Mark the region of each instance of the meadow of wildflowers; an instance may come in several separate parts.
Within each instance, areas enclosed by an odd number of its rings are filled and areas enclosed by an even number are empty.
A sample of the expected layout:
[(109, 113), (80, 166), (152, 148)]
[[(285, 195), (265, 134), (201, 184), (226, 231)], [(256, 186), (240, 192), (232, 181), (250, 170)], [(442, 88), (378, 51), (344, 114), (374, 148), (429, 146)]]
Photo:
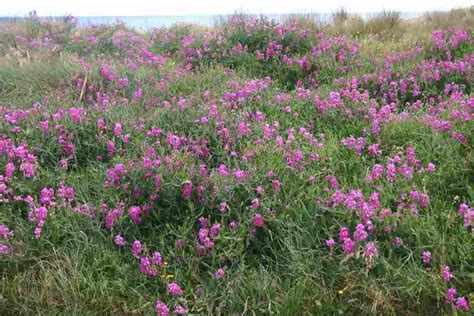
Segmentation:
[(351, 34), (317, 27), (300, 18), (277, 23), (264, 17), (237, 15), (212, 28), (182, 25), (139, 33), (121, 24), (77, 27), (73, 17), (45, 21), (35, 18), (0, 23), (0, 314), (272, 314), (470, 314), (474, 300), (474, 108), (473, 84), (474, 44), (473, 30), (453, 23), (441, 28), (428, 27), (412, 41), (395, 40), (373, 34)]

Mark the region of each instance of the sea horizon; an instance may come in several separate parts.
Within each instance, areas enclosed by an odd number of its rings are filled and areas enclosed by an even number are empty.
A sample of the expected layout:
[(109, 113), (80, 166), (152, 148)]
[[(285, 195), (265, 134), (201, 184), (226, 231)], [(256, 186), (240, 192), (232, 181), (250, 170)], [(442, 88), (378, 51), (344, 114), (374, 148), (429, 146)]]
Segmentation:
[[(128, 26), (140, 30), (145, 30), (162, 27), (169, 27), (175, 24), (184, 23), (198, 24), (205, 26), (212, 26), (223, 20), (236, 14), (214, 14), (178, 15), (174, 15), (124, 16), (74, 16), (77, 20), (78, 25), (85, 27), (92, 25), (103, 24), (108, 24), (123, 23)], [(325, 22), (330, 20), (332, 13), (302, 12), (296, 12), (294, 13), (263, 14), (257, 13), (243, 13), (252, 16), (264, 16), (278, 21), (290, 16), (296, 15), (313, 16), (320, 21)], [(402, 17), (407, 19), (421, 16), (425, 12), (401, 12)], [(23, 19), (28, 18), (28, 16), (0, 16), (0, 20)], [(362, 18), (367, 19), (381, 12), (368, 12), (366, 13), (358, 13)], [(67, 16), (67, 14), (60, 16), (37, 16), (41, 19), (46, 19), (50, 18), (55, 19)]]

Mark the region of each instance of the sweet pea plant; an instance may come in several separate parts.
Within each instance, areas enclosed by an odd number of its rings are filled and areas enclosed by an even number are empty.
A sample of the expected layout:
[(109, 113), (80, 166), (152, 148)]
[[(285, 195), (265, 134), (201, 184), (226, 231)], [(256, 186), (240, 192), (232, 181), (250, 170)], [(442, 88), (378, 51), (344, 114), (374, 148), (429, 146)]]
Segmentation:
[(77, 27), (72, 16), (59, 21), (37, 19), (0, 25), (2, 38), (8, 45), (0, 57), (0, 313), (184, 314), (219, 313), (287, 314), (380, 313), (470, 313), (473, 305), (474, 241), (474, 98), (472, 94), (474, 55), (473, 30), (454, 28), (433, 31), (430, 38), (404, 48), (370, 54), (370, 44), (344, 34), (330, 35), (299, 22), (279, 23), (270, 19), (236, 15), (215, 28), (199, 29), (172, 27), (139, 33), (121, 24)]

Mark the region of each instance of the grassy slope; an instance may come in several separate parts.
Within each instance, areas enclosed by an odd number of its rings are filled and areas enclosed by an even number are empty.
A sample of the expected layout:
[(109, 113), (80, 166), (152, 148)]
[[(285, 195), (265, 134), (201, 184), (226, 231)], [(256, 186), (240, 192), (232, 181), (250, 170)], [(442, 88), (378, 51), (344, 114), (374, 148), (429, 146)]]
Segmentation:
[[(279, 175), (284, 187), (278, 198), (266, 200), (264, 205), (281, 211), (252, 245), (243, 249), (242, 235), (226, 241), (237, 245), (226, 248), (230, 253), (223, 256), (235, 259), (221, 283), (209, 277), (218, 266), (217, 257), (202, 263), (192, 254), (187, 255), (185, 264), (178, 265), (174, 239), (192, 240), (189, 235), (203, 209), (194, 205), (158, 206), (158, 213), (166, 217), (150, 220), (138, 228), (124, 223), (126, 237), (141, 239), (158, 248), (171, 262), (169, 271), (186, 291), (186, 299), (192, 306), (192, 313), (256, 314), (277, 312), (290, 315), (298, 314), (375, 313), (434, 314), (444, 308), (444, 285), (439, 278), (439, 268), (448, 262), (456, 276), (455, 281), (460, 292), (469, 294), (473, 287), (474, 253), (472, 233), (463, 228), (456, 213), (459, 198), (474, 201), (472, 194), (474, 162), (473, 145), (462, 146), (440, 133), (433, 133), (421, 124), (416, 115), (410, 120), (383, 126), (378, 144), (387, 155), (397, 151), (397, 146), (415, 146), (418, 159), (437, 164), (437, 172), (429, 178), (419, 179), (417, 186), (430, 191), (430, 207), (415, 220), (410, 215), (398, 221), (398, 235), (404, 239), (404, 245), (398, 248), (385, 247), (383, 254), (370, 269), (360, 258), (347, 259), (322, 247), (327, 237), (335, 234), (342, 224), (355, 222), (342, 208), (330, 211), (314, 202), (327, 185), (323, 177), (330, 173), (336, 174), (343, 188), (361, 188), (371, 192), (364, 179), (375, 159), (367, 156), (355, 157), (352, 151), (342, 149), (339, 143), (343, 137), (360, 135), (371, 126), (367, 121), (318, 116), (305, 104), (291, 103), (292, 109), (300, 114), (299, 119), (268, 105), (275, 94), (286, 91), (281, 86), (273, 85), (261, 99), (248, 102), (235, 115), (242, 118), (244, 111), (263, 111), (268, 122), (278, 120), (286, 128), (316, 124), (318, 133), (325, 133), (325, 145), (320, 154), (324, 159), (298, 173), (287, 167), (281, 154), (269, 145), (255, 148), (253, 140), (242, 140), (240, 150), (255, 149), (257, 157), (250, 166), (258, 168), (257, 180), (242, 189), (249, 196), (232, 212), (242, 212), (253, 196), (254, 185), (265, 181), (265, 173), (272, 170)], [(26, 209), (15, 204), (1, 205), (0, 222), (6, 223), (15, 233), (11, 256), (0, 257), (0, 314), (150, 314), (163, 287), (160, 279), (147, 278), (140, 274), (137, 262), (126, 249), (118, 249), (113, 243), (113, 233), (103, 228), (103, 220), (93, 220), (65, 209), (51, 215), (41, 239), (32, 239), (32, 228), (27, 222)], [(132, 141), (123, 157), (116, 157), (102, 163), (93, 158), (105, 149), (89, 135), (94, 133), (92, 125), (78, 126), (71, 122), (63, 123), (78, 133), (80, 141), (73, 169), (66, 172), (57, 167), (55, 140), (46, 138), (35, 127), (26, 125), (17, 140), (26, 139), (32, 148), (40, 150), (37, 155), (41, 168), (33, 180), (17, 182), (15, 189), (25, 194), (37, 195), (43, 187), (58, 187), (58, 178), (75, 188), (77, 201), (98, 205), (104, 201), (118, 201), (113, 192), (102, 190), (106, 169), (118, 162), (142, 156), (145, 142), (144, 133), (131, 130), (141, 116), (146, 115), (148, 127), (152, 125), (179, 133), (212, 138), (211, 129), (206, 127), (188, 128), (203, 113), (201, 96), (203, 91), (210, 90), (214, 96), (222, 95), (229, 89), (231, 77), (219, 66), (183, 76), (167, 87), (162, 99), (175, 95), (193, 96), (194, 109), (178, 114), (173, 110), (160, 108), (146, 111), (139, 107), (115, 107), (105, 114), (110, 121), (120, 121), (132, 136)], [(84, 74), (77, 65), (69, 63), (69, 51), (57, 59), (40, 58), (0, 68), (0, 102), (17, 108), (25, 107), (47, 95), (51, 98), (45, 110), (52, 111), (60, 107), (78, 106), (78, 92), (71, 89), (71, 76)], [(380, 54), (376, 49), (387, 50), (400, 44), (395, 41), (387, 48), (384, 41), (368, 37), (362, 40), (366, 54)], [(230, 160), (218, 145), (211, 148), (216, 160), (237, 168), (242, 162)], [(432, 268), (424, 268), (419, 261), (423, 250), (430, 250), (433, 258)], [(318, 88), (322, 93), (333, 90), (336, 86), (329, 83)], [(254, 73), (244, 67), (236, 72), (242, 76)], [(386, 190), (396, 195), (398, 188), (387, 185)], [(390, 238), (379, 239), (379, 244), (390, 245)], [(90, 111), (93, 121), (103, 114)], [(144, 71), (134, 75), (146, 78), (149, 74)], [(314, 184), (307, 181), (312, 175), (318, 179)], [(216, 165), (210, 158), (206, 163)], [(7, 124), (0, 125), (7, 132)], [(355, 71), (369, 72), (368, 68)]]

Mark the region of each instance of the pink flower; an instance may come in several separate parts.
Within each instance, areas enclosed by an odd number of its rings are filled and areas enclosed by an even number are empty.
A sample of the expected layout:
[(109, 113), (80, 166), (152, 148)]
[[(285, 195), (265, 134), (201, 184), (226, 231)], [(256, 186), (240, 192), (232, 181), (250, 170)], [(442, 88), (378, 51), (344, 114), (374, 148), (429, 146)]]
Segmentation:
[(262, 227), (266, 224), (265, 223), (263, 216), (261, 214), (257, 213), (257, 215), (256, 213), (253, 219), (253, 224), (257, 227)]
[(123, 246), (125, 245), (125, 241), (123, 237), (120, 235), (116, 235), (114, 241), (117, 246)]
[(181, 296), (183, 295), (183, 291), (178, 284), (173, 282), (174, 283), (169, 283), (167, 286), (168, 291), (170, 295), (175, 296)]
[(403, 239), (400, 237), (394, 237), (392, 240), (392, 245), (395, 247), (399, 247), (403, 245)]
[(142, 98), (143, 94), (143, 91), (140, 87), (136, 89), (133, 95), (133, 98), (134, 100), (138, 100)]
[(345, 254), (349, 254), (353, 252), (354, 252), (355, 248), (355, 242), (350, 239), (351, 238), (346, 238), (344, 241), (343, 247), (343, 251)]
[(150, 260), (148, 257), (142, 257), (140, 260), (140, 272), (149, 276), (153, 277), (157, 275), (157, 272), (152, 268)]
[(354, 233), (354, 239), (358, 241), (363, 240), (364, 240), (368, 237), (368, 233), (365, 230), (365, 229), (364, 225), (360, 224), (359, 223), (356, 227), (356, 231)]
[(229, 175), (229, 172), (225, 164), (221, 164), (218, 169), (220, 174), (220, 175), (225, 176)]
[(366, 180), (367, 183), (371, 183), (372, 181), (377, 180), (381, 178), (383, 173), (383, 166), (380, 164), (375, 164), (369, 174), (367, 175)]
[(108, 154), (109, 156), (113, 156), (115, 152), (115, 142), (113, 140), (109, 140), (107, 143), (107, 148)]
[(377, 143), (370, 145), (368, 148), (369, 153), (373, 155), (374, 156), (379, 156), (383, 153), (382, 152), (379, 148), (379, 144)]
[(154, 252), (152, 256), (152, 263), (157, 266), (160, 267), (163, 265), (162, 257), (160, 252)]
[(441, 276), (444, 282), (447, 283), (454, 277), (452, 273), (450, 271), (450, 267), (446, 265), (442, 268), (441, 272)]
[(273, 180), (272, 181), (273, 191), (276, 193), (280, 192), (281, 188), (281, 184), (280, 180), (276, 179), (275, 179)]
[(62, 169), (66, 170), (68, 167), (68, 159), (61, 159), (60, 161), (60, 165)]
[(326, 245), (331, 248), (335, 246), (336, 244), (335, 240), (331, 238), (331, 239), (326, 240)]
[(6, 225), (2, 224), (0, 224), (0, 237), (4, 239), (6, 239), (10, 238), (13, 234), (13, 233)]
[(258, 198), (254, 198), (252, 201), (252, 208), (256, 209), (259, 208), (260, 204), (260, 200)]
[(431, 173), (435, 172), (436, 168), (436, 166), (432, 163), (428, 163), (427, 168), (430, 173)]
[(10, 251), (10, 249), (8, 245), (1, 245), (0, 248), (0, 254), (8, 254)]
[(125, 165), (122, 163), (120, 163), (107, 170), (107, 180), (106, 182), (110, 184), (118, 184), (124, 176), (126, 173)]
[(69, 109), (69, 113), (71, 120), (75, 121), (73, 122), (78, 122), (82, 121), (86, 119), (85, 112), (86, 111), (82, 108), (79, 108), (73, 107)]
[(142, 220), (140, 216), (141, 214), (141, 208), (138, 206), (131, 206), (129, 210), (129, 215), (134, 223), (139, 224), (143, 221)]
[(114, 136), (119, 137), (122, 133), (122, 126), (120, 122), (116, 122), (114, 125), (114, 132), (113, 130)]
[(105, 220), (105, 224), (106, 228), (112, 228), (113, 225), (115, 220), (121, 216), (123, 212), (123, 209), (119, 207), (119, 208), (111, 210), (111, 211), (107, 213)]
[(100, 70), (101, 75), (107, 80), (110, 81), (114, 80), (115, 76), (115, 72), (114, 71), (110, 69), (108, 65), (103, 65)]
[(390, 210), (388, 209), (382, 209), (380, 213), (380, 218), (382, 219), (388, 217), (390, 214)]
[(161, 177), (160, 175), (156, 175), (154, 179), (154, 182), (155, 188), (158, 192), (159, 191), (161, 190)]
[(209, 222), (207, 218), (203, 217), (201, 217), (198, 219), (200, 224), (202, 228), (207, 228), (209, 226)]
[(46, 133), (48, 131), (49, 127), (49, 121), (45, 120), (47, 121), (43, 121), (39, 122), (39, 125), (42, 131)]
[(127, 86), (128, 86), (129, 80), (128, 82), (128, 78), (124, 77), (126, 78), (119, 78), (118, 81), (119, 87), (123, 89), (124, 88)]
[(135, 240), (132, 245), (132, 252), (135, 257), (138, 257), (139, 255), (142, 251), (142, 246), (140, 241), (139, 240)]
[(465, 203), (463, 203), (459, 206), (458, 213), (461, 217), (462, 216), (468, 211), (469, 211), (469, 205)]
[(219, 269), (215, 272), (215, 277), (216, 279), (220, 279), (224, 276), (225, 272), (225, 270), (221, 268)]
[(178, 102), (178, 106), (181, 108), (186, 108), (187, 106), (186, 101), (187, 100), (181, 97), (180, 98)]
[(470, 307), (468, 302), (466, 298), (464, 297), (458, 297), (456, 300), (456, 304), (453, 308), (453, 311), (456, 312), (459, 310), (469, 311)]
[(39, 207), (35, 207), (34, 210), (29, 212), (29, 220), (32, 224), (36, 222), (36, 227), (34, 231), (34, 237), (38, 240), (41, 236), (42, 228), (44, 227), (48, 214), (48, 210), (45, 206), (41, 206)]
[(179, 314), (183, 314), (181, 315), (187, 314), (187, 312), (186, 308), (181, 305), (177, 305), (174, 310), (174, 313)]
[(186, 200), (188, 200), (191, 196), (193, 188), (193, 184), (189, 182), (183, 185), (182, 192), (183, 198)]
[(363, 256), (369, 259), (372, 259), (378, 256), (378, 250), (375, 242), (368, 242), (365, 248)]
[(12, 163), (10, 162), (5, 165), (5, 180), (7, 181), (11, 181), (13, 179), (13, 175), (15, 170), (15, 165)]
[(51, 206), (55, 205), (54, 201), (55, 197), (55, 194), (53, 189), (51, 188), (43, 188), (41, 191), (40, 195), (40, 199), (41, 203), (45, 206)]
[(238, 125), (238, 130), (240, 135), (244, 136), (249, 134), (251, 130), (251, 125), (243, 121), (240, 121)]
[(445, 303), (446, 302), (448, 304), (452, 303), (454, 301), (457, 294), (457, 290), (454, 288), (449, 288), (446, 293)]
[(156, 303), (155, 308), (157, 315), (162, 316), (167, 316), (169, 313), (169, 309), (167, 305), (159, 300)]
[(213, 237), (217, 236), (221, 227), (221, 224), (217, 223), (218, 224), (215, 224), (211, 227), (209, 232), (211, 237)]
[(430, 263), (431, 259), (431, 255), (430, 251), (424, 251), (422, 257), (423, 262), (426, 264)]
[(349, 229), (346, 227), (341, 227), (339, 233), (339, 240), (343, 242), (345, 239), (349, 238)]

